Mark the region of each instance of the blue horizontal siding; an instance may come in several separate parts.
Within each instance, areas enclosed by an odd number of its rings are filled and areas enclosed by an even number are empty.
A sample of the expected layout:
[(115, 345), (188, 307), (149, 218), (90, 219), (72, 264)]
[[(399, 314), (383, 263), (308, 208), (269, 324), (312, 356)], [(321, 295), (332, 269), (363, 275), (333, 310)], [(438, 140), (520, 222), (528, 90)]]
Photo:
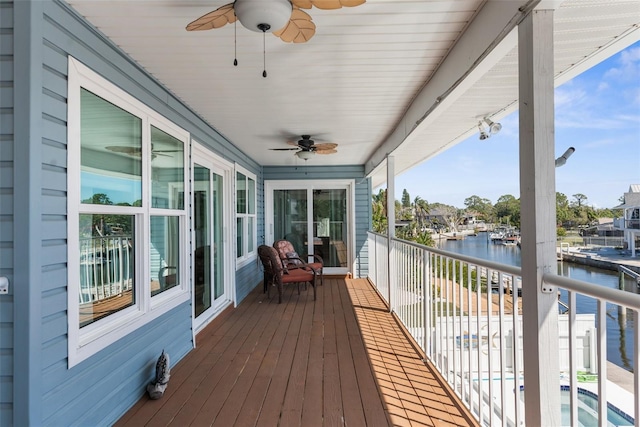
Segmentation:
[[(25, 80), (25, 85), (38, 94), (37, 101), (29, 106), (36, 138), (32, 148), (38, 156), (23, 160), (21, 175), (35, 178), (36, 186), (28, 197), (39, 200), (39, 212), (22, 221), (24, 231), (39, 237), (39, 245), (34, 240), (22, 246), (23, 251), (36, 247), (40, 257), (21, 261), (28, 271), (25, 277), (37, 277), (24, 300), (34, 304), (28, 308), (29, 316), (39, 316), (40, 322), (29, 330), (39, 329), (22, 344), (28, 360), (20, 365), (30, 372), (30, 384), (20, 389), (21, 410), (13, 410), (13, 335), (13, 317), (5, 314), (14, 312), (12, 295), (0, 297), (0, 392), (0, 425), (109, 425), (116, 420), (144, 394), (146, 385), (154, 375), (155, 361), (163, 349), (167, 350), (173, 366), (192, 349), (192, 311), (190, 303), (183, 304), (70, 369), (67, 360), (67, 276), (67, 159), (67, 78), (68, 56), (74, 57), (166, 118), (191, 133), (192, 137), (228, 161), (237, 163), (258, 176), (258, 243), (264, 242), (263, 209), (263, 182), (261, 166), (224, 138), (204, 120), (175, 98), (153, 78), (62, 1), (41, 2), (31, 10), (30, 19), (42, 11), (41, 22), (22, 22), (24, 31), (37, 41), (41, 38), (40, 46), (29, 45), (39, 52), (29, 58), (42, 61), (34, 69), (38, 82)], [(12, 51), (15, 40), (9, 25), (13, 25), (13, 3), (1, 0), (0, 37), (2, 84), (0, 88), (0, 139), (0, 182), (7, 187), (0, 189), (0, 274), (11, 276), (13, 265), (14, 209), (23, 209), (28, 203), (13, 203), (14, 147), (13, 86), (5, 80), (13, 77)], [(249, 263), (236, 272), (236, 295), (240, 302), (262, 279), (258, 263)], [(40, 298), (36, 303), (28, 298)]]
[(13, 243), (14, 239), (13, 202), (13, 186), (14, 178), (13, 147), (14, 141), (13, 128), (14, 100), (13, 20), (13, 1), (0, 1), (0, 8), (0, 276), (10, 278), (10, 295), (0, 295), (0, 426), (10, 426), (14, 424), (13, 407), (13, 383), (14, 318), (13, 275)]

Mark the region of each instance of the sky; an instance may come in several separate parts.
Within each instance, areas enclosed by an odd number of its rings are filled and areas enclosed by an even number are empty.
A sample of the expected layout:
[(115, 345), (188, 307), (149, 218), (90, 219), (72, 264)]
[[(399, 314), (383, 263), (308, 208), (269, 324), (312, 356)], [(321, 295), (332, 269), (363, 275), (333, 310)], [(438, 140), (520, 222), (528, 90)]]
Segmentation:
[[(563, 193), (571, 200), (577, 192), (587, 196), (587, 205), (597, 208), (610, 208), (620, 204), (619, 200), (632, 184), (640, 184), (640, 41), (632, 45), (557, 88), (555, 92), (555, 137), (556, 157), (561, 156), (572, 145), (576, 150), (564, 166), (556, 168), (556, 191)], [(500, 119), (502, 131), (481, 142), (477, 133), (454, 147), (396, 177), (396, 198), (400, 199), (405, 188), (413, 201), (418, 195), (432, 204), (437, 202), (464, 208), (464, 199), (473, 195), (488, 199), (495, 204), (500, 196), (509, 194), (519, 198), (518, 111)], [(431, 186), (424, 183), (442, 183)], [(442, 176), (448, 177), (443, 184)]]

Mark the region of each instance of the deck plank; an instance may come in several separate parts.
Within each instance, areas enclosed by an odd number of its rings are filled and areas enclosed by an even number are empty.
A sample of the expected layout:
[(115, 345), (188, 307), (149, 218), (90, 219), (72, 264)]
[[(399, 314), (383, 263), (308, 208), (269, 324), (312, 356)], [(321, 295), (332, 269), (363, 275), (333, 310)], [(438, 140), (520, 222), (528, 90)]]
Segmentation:
[(268, 299), (259, 285), (237, 308), (225, 310), (196, 337), (197, 347), (171, 369), (171, 380), (164, 396), (155, 402), (143, 396), (118, 422), (116, 426), (164, 425), (183, 426), (339, 426), (343, 425), (364, 426), (475, 425), (457, 399), (442, 383), (435, 371), (424, 363), (368, 282), (363, 279), (342, 279), (328, 276), (317, 290), (317, 300), (313, 301), (313, 289), (309, 287), (298, 294), (295, 286), (285, 287), (282, 304), (278, 304), (276, 291)]

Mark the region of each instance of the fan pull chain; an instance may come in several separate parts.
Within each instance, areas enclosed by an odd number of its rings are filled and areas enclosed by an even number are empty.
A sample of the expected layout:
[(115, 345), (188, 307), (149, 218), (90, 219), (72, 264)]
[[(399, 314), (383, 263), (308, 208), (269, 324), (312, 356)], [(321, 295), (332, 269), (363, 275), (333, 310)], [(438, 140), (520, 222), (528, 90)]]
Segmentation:
[(234, 66), (236, 66), (238, 65), (237, 56), (237, 21), (238, 20), (234, 21)]
[(265, 79), (267, 77), (266, 66), (266, 32), (267, 31), (263, 30), (263, 71), (262, 75)]

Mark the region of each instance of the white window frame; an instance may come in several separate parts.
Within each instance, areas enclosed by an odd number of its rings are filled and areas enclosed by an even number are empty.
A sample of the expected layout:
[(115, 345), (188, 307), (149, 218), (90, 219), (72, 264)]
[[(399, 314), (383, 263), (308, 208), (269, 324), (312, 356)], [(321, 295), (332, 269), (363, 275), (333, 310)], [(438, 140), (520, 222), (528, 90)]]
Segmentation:
[[(189, 133), (163, 117), (74, 58), (69, 57), (68, 88), (68, 210), (68, 368), (72, 367), (178, 306), (190, 300), (190, 286), (187, 253), (189, 235), (187, 229), (188, 197), (187, 174), (189, 167), (188, 158), (190, 138)], [(97, 205), (81, 204), (81, 158), (80, 99), (81, 87), (141, 119), (143, 144), (142, 149), (142, 207), (125, 207), (110, 205)], [(78, 300), (80, 281), (79, 215), (88, 213), (134, 215), (135, 231), (135, 301), (133, 305), (80, 328)], [(182, 209), (159, 209), (150, 207), (150, 162), (144, 159), (150, 158), (150, 130), (152, 125), (171, 135), (184, 143), (184, 204)], [(151, 279), (148, 270), (150, 255), (150, 216), (174, 216), (179, 218), (180, 246), (180, 266), (179, 285), (151, 297), (150, 285)]]
[[(223, 184), (224, 188), (222, 197), (223, 209), (223, 233), (222, 237), (225, 250), (223, 265), (223, 278), (225, 298), (219, 301), (215, 301), (208, 315), (204, 313), (198, 320), (195, 315), (195, 304), (192, 304), (193, 334), (194, 343), (196, 340), (196, 334), (202, 330), (225, 308), (231, 304), (237, 307), (235, 279), (235, 272), (234, 268), (236, 255), (233, 243), (236, 238), (235, 229), (232, 225), (236, 218), (235, 189), (235, 181), (236, 177), (234, 164), (224, 159), (210, 150), (196, 140), (192, 138), (192, 149), (190, 178), (192, 185), (195, 183), (194, 174), (196, 164), (209, 168), (215, 173), (219, 173), (223, 178)], [(191, 227), (191, 253), (195, 252), (195, 230)], [(195, 187), (193, 187), (190, 196), (192, 210), (195, 205), (194, 201)], [(191, 265), (191, 277), (195, 276), (195, 263)]]
[[(236, 163), (234, 169), (234, 206), (235, 214), (234, 229), (236, 233), (234, 236), (234, 247), (236, 251), (236, 270), (257, 259), (257, 202), (258, 184), (256, 175), (245, 168)], [(247, 213), (237, 213), (237, 173), (242, 173), (246, 178), (254, 180), (255, 186), (254, 202), (255, 212), (253, 214)], [(242, 255), (237, 257), (237, 218), (243, 218), (243, 242)], [(248, 251), (248, 241), (246, 237), (251, 233), (253, 238), (254, 246), (252, 251)], [(248, 229), (248, 218), (253, 218), (253, 230)], [(245, 190), (247, 193), (246, 206), (248, 211), (249, 201), (248, 185)]]

